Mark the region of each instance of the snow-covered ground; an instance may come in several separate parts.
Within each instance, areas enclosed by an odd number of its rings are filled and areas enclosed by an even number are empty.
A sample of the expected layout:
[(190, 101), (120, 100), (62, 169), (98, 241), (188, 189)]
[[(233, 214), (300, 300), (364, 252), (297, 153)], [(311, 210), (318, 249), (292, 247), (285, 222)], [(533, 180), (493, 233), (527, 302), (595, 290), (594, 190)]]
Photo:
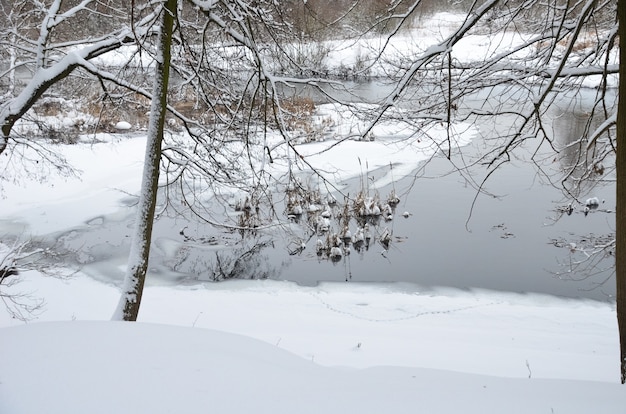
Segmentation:
[(524, 413), (622, 413), (626, 395), (618, 380), (618, 341), (612, 304), (490, 292), (424, 291), (413, 285), (322, 284), (316, 287), (302, 287), (286, 281), (237, 281), (186, 288), (147, 287), (138, 324), (107, 322), (120, 291), (80, 275), (68, 282), (28, 273), (20, 287), (46, 297), (46, 311), (28, 325), (2, 315), (0, 336), (0, 413), (50, 413), (173, 412), (288, 413), (402, 412), (474, 413), (497, 412)]
[[(33, 302), (43, 297), (47, 305), (26, 324), (0, 308), (0, 414), (43, 413), (196, 413), (211, 411), (222, 413), (432, 413), (622, 413), (626, 404), (626, 393), (619, 383), (617, 326), (614, 304), (487, 291), (427, 290), (412, 284), (322, 284), (312, 288), (281, 281), (237, 281), (181, 287), (148, 286), (145, 290), (138, 324), (109, 322), (120, 293), (117, 287), (91, 279), (80, 271), (68, 279), (51, 278), (33, 270), (20, 274), (22, 281), (3, 293), (31, 293)], [(81, 172), (79, 179), (40, 172), (34, 180), (25, 180), (20, 169), (11, 169), (16, 180), (3, 181), (0, 226), (21, 227), (25, 237), (67, 230), (104, 215), (113, 215), (127, 206), (124, 200), (138, 191), (145, 136), (104, 136), (97, 142), (55, 147)], [(320, 142), (301, 147), (303, 153), (324, 169), (333, 156), (340, 157), (342, 179), (361, 174), (359, 160), (367, 160), (371, 166), (385, 166), (391, 157), (409, 170), (415, 166), (416, 156), (432, 156), (431, 149), (376, 140), (372, 142), (346, 142), (354, 159), (346, 160), (336, 147), (320, 156)], [(473, 130), (460, 126), (459, 146), (471, 140)]]
[[(68, 279), (55, 279), (30, 270), (8, 293), (32, 292), (33, 298), (45, 298), (46, 308), (26, 325), (2, 310), (0, 317), (0, 413), (141, 412), (203, 412), (210, 408), (223, 412), (387, 412), (515, 412), (622, 413), (626, 396), (619, 384), (616, 316), (613, 304), (483, 291), (428, 290), (409, 284), (322, 284), (312, 288), (281, 281), (238, 281), (182, 287), (147, 286), (138, 324), (107, 323), (118, 300), (119, 289), (96, 281), (80, 272)], [(123, 200), (137, 191), (144, 137), (136, 136), (58, 147), (70, 162), (84, 171), (80, 179), (52, 176), (46, 181), (4, 183), (3, 223), (25, 222), (25, 234), (41, 234), (74, 227), (101, 215), (113, 214), (123, 206)], [(356, 143), (362, 158), (374, 157), (386, 144), (377, 141)]]

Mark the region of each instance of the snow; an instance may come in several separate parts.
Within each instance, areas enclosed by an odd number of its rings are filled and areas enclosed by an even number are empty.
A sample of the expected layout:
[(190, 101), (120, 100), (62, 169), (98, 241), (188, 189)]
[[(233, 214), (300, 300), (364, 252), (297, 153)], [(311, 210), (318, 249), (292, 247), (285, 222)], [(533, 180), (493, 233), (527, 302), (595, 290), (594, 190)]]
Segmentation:
[[(509, 65), (511, 72), (517, 72), (521, 60), (528, 70), (540, 67), (549, 73), (553, 69), (547, 66), (540, 57), (534, 56), (537, 47), (536, 34), (520, 32), (516, 30), (508, 30), (487, 34), (478, 30), (470, 31), (451, 46), (447, 42), (456, 32), (464, 32), (471, 24), (473, 19), (461, 14), (438, 12), (419, 22), (408, 31), (401, 31), (386, 42), (375, 36), (371, 37), (363, 36), (358, 39), (330, 40), (319, 43), (299, 44), (295, 47), (299, 54), (308, 53), (320, 61), (319, 66), (311, 69), (328, 70), (332, 73), (356, 73), (385, 78), (392, 74), (398, 74), (405, 65), (408, 58), (417, 60), (419, 66), (429, 58), (449, 51), (455, 60), (467, 64), (484, 61), (494, 61), (496, 57), (507, 56), (501, 63)], [(581, 86), (595, 88), (606, 80), (608, 87), (617, 87), (618, 77), (615, 72), (605, 77), (602, 65), (588, 64), (579, 69), (578, 55), (573, 53), (561, 75), (580, 77)], [(153, 58), (147, 54), (139, 54), (134, 46), (123, 46), (93, 59), (97, 64), (109, 67), (132, 65), (148, 67), (153, 63)], [(241, 56), (242, 50), (234, 47), (224, 55), (212, 55), (213, 65), (225, 68), (231, 67), (230, 57)], [(607, 68), (613, 70), (617, 68), (618, 58), (616, 50), (612, 50), (608, 57)], [(556, 67), (565, 46), (558, 44), (551, 62)], [(241, 44), (248, 44), (247, 40), (234, 31), (227, 28), (229, 34)], [(211, 14), (217, 24), (225, 28), (228, 26), (218, 15)], [(490, 8), (494, 1), (488, 1), (477, 11), (477, 15)], [(211, 8), (212, 2), (193, 1), (200, 7)], [(580, 38), (595, 38), (596, 34), (583, 32)], [(268, 61), (263, 63), (268, 68), (276, 67), (274, 62)], [(584, 72), (594, 72), (595, 74), (583, 77)], [(321, 50), (327, 51), (323, 56), (319, 56)], [(273, 58), (272, 54), (262, 57)], [(266, 76), (273, 77), (269, 72)]]
[(626, 395), (618, 381), (615, 311), (611, 304), (534, 295), (521, 295), (480, 291), (464, 292), (452, 290), (422, 291), (415, 285), (324, 284), (308, 288), (284, 281), (237, 281), (186, 288), (147, 286), (138, 323), (106, 322), (120, 291), (81, 275), (68, 282), (31, 273), (25, 276), (22, 288), (35, 288), (46, 297), (47, 311), (27, 325), (0, 315), (0, 413), (134, 412), (206, 412), (207, 406), (221, 412), (323, 412), (328, 413), (373, 412), (415, 413), (416, 407), (425, 412), (458, 413), (513, 412), (622, 413)]
[(398, 121), (386, 121), (375, 125), (371, 132), (371, 139), (375, 141), (346, 140), (345, 137), (360, 135), (367, 127), (368, 123), (356, 118), (354, 114), (341, 105), (329, 104), (320, 106), (317, 112), (322, 124), (333, 125), (335, 137), (326, 141), (310, 143), (297, 147), (299, 154), (306, 157), (307, 161), (321, 171), (331, 172), (328, 178), (337, 177), (335, 184), (344, 180), (361, 176), (365, 173), (393, 164), (393, 170), (383, 176), (374, 177), (371, 188), (380, 188), (392, 183), (394, 179), (409, 175), (416, 170), (419, 163), (428, 159), (439, 151), (451, 147), (458, 148), (468, 144), (478, 133), (477, 128), (468, 123), (458, 123), (452, 124), (451, 142), (449, 142), (445, 125), (435, 124), (423, 128), (418, 131), (414, 126), (404, 124)]
[(116, 129), (120, 131), (126, 131), (131, 129), (132, 127), (132, 126), (129, 122), (125, 121), (120, 121), (116, 123), (115, 128)]
[[(6, 169), (4, 159), (0, 164), (3, 170), (9, 171), (0, 181), (0, 197), (4, 198), (1, 218), (18, 222), (28, 221), (27, 234), (35, 236), (65, 230), (88, 222), (98, 215), (116, 214), (129, 199), (136, 202), (141, 182), (146, 140), (146, 135), (123, 136), (119, 133), (90, 135), (73, 145), (59, 145), (52, 148), (77, 171), (78, 177), (63, 177), (51, 172), (33, 173), (16, 164)], [(396, 125), (382, 124), (374, 128), (375, 141), (357, 141), (350, 139), (340, 142), (338, 138), (360, 130), (366, 124), (343, 112), (342, 108), (324, 105), (319, 110), (320, 118), (333, 120), (337, 130), (337, 138), (295, 146), (310, 164), (319, 170), (328, 172), (328, 178), (336, 184), (382, 167), (388, 167), (393, 161), (393, 170), (385, 174), (372, 177), (371, 188), (379, 188), (413, 172), (420, 162), (428, 159), (441, 149), (448, 146), (445, 126), (434, 125), (418, 134), (427, 134), (424, 139), (411, 139), (416, 130)], [(467, 145), (477, 133), (475, 128), (469, 124), (460, 123), (453, 126), (452, 146), (457, 147)], [(277, 160), (271, 167), (276, 176), (284, 175), (290, 166)], [(59, 118), (57, 122), (71, 122), (66, 118)], [(278, 135), (272, 139), (278, 142), (283, 142)]]
[[(0, 313), (0, 413), (120, 412), (203, 412), (209, 407), (234, 413), (254, 412), (415, 412), (416, 408), (429, 412), (455, 413), (514, 412), (622, 413), (626, 395), (619, 383), (616, 315), (613, 303), (561, 299), (547, 296), (444, 289), (424, 290), (413, 284), (322, 284), (312, 288), (281, 281), (237, 281), (181, 287), (147, 285), (144, 291), (139, 323), (108, 322), (120, 296), (119, 287), (100, 283), (80, 272), (70, 279), (55, 279), (30, 270), (7, 293), (31, 293), (33, 301), (44, 297), (47, 307), (28, 324), (12, 319), (8, 312)], [(105, 135), (97, 142), (57, 147), (70, 162), (82, 169), (81, 180), (51, 176), (44, 182), (24, 180), (20, 185), (4, 185), (3, 218), (28, 223), (32, 234), (71, 228), (81, 222), (117, 212), (125, 199), (138, 192), (145, 137), (112, 138)], [(363, 159), (371, 159), (389, 145), (381, 140), (370, 142), (351, 141)], [(346, 174), (356, 174), (354, 163), (346, 168)]]
[(99, 215), (106, 214), (113, 214), (119, 211), (121, 202), (137, 193), (141, 182), (141, 174), (146, 137), (120, 138), (99, 134), (96, 142), (82, 142), (75, 145), (59, 145), (53, 148), (79, 173), (79, 177), (63, 177), (51, 172), (42, 178), (27, 176), (25, 171), (14, 166), (2, 171), (9, 171), (15, 176), (13, 180), (0, 182), (0, 197), (2, 197), (2, 218), (16, 222), (28, 221), (29, 227), (27, 233), (35, 236), (63, 230), (82, 224)]
[[(281, 281), (236, 281), (188, 286), (147, 286), (144, 291), (138, 324), (109, 321), (120, 297), (120, 288), (96, 281), (79, 270), (72, 278), (58, 279), (33, 271), (22, 272), (21, 282), (2, 289), (2, 293), (27, 293), (23, 300), (46, 299), (46, 308), (27, 323), (15, 319), (0, 307), (0, 413), (110, 413), (114, 412), (249, 413), (414, 413), (419, 412), (462, 413), (623, 413), (626, 396), (619, 382), (619, 355), (615, 303), (475, 290), (425, 289), (413, 284), (363, 284), (325, 283), (311, 288)], [(117, 214), (139, 192), (146, 136), (97, 135), (95, 140), (54, 148), (80, 172), (80, 179), (55, 175), (25, 177), (19, 169), (2, 182), (1, 222), (25, 224), (28, 235), (43, 235), (72, 228), (102, 216)], [(395, 180), (413, 171), (419, 161), (433, 155), (433, 145), (404, 139), (389, 140), (389, 136), (411, 137), (410, 131), (384, 124), (373, 130), (375, 141), (331, 140), (298, 145), (296, 149), (318, 168), (332, 170), (341, 180), (393, 163)], [(349, 116), (339, 121), (340, 107), (321, 108), (335, 123), (341, 137), (364, 126)], [(454, 145), (466, 145), (476, 133), (470, 125), (454, 125)], [(478, 36), (460, 42), (454, 49), (473, 54), (485, 39)], [(434, 128), (427, 133), (439, 144), (447, 142), (447, 130)], [(385, 185), (392, 177), (376, 177), (376, 186)]]
[[(418, 407), (427, 412), (454, 412), (465, 405), (465, 413), (494, 412), (541, 412), (552, 407), (557, 412), (612, 412), (612, 403), (621, 401), (616, 395), (591, 382), (564, 382), (562, 388), (551, 380), (499, 379), (423, 369), (392, 367), (361, 370), (322, 367), (283, 351), (277, 347), (240, 336), (215, 331), (142, 324), (131, 326), (120, 323), (74, 323), (42, 324), (35, 329), (28, 327), (15, 328), (7, 350), (16, 343), (28, 343), (37, 339), (40, 333), (60, 339), (51, 341), (51, 350), (59, 353), (34, 354), (32, 367), (48, 366), (51, 371), (67, 371), (66, 361), (71, 358), (71, 367), (86, 367), (81, 375), (47, 383), (44, 369), (22, 370), (22, 377), (30, 377), (32, 386), (43, 391), (34, 398), (27, 398), (30, 391), (7, 394), (2, 403), (7, 409), (20, 408), (14, 412), (61, 412), (55, 402), (61, 399), (74, 401), (72, 412), (108, 413), (113, 412), (175, 412), (195, 413), (206, 412), (208, 407), (219, 412), (244, 413), (299, 413), (381, 412), (411, 413)], [(86, 347), (103, 351), (95, 362), (80, 351)], [(569, 394), (591, 396), (585, 399), (572, 398), (569, 402), (554, 403), (554, 397), (562, 397)], [(139, 347), (128, 351), (120, 339), (128, 340)], [(100, 375), (94, 382), (85, 381), (96, 368)], [(129, 367), (124, 373), (137, 372), (133, 375), (120, 375), (119, 366)], [(20, 369), (13, 361), (8, 367)], [(27, 348), (36, 352), (37, 346)]]

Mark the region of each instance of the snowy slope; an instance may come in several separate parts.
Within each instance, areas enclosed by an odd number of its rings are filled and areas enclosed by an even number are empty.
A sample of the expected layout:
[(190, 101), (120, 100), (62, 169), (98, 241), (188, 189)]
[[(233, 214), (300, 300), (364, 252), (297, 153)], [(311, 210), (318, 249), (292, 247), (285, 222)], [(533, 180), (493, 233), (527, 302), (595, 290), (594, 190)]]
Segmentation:
[(416, 413), (481, 413), (496, 412), (519, 413), (615, 413), (622, 412), (626, 397), (621, 385), (587, 381), (502, 378), (420, 368), (398, 367), (380, 367), (360, 369), (322, 367), (271, 345), (246, 337), (209, 330), (135, 323), (103, 322), (63, 322), (36, 324), (3, 329), (0, 347), (0, 412), (13, 414), (28, 413), (251, 413)]

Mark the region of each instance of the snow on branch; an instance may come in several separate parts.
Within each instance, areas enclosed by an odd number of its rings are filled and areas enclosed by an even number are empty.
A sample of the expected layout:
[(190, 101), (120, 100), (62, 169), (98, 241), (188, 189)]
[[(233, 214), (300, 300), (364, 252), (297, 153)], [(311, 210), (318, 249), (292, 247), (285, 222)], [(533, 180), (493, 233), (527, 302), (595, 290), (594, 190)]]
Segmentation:
[[(126, 45), (133, 44), (137, 42), (137, 35), (144, 36), (154, 31), (154, 21), (159, 14), (155, 11), (143, 17), (134, 28), (127, 27), (120, 29), (96, 42), (89, 42), (85, 41), (77, 48), (68, 52), (64, 57), (45, 68), (41, 61), (41, 53), (47, 41), (47, 35), (39, 39), (40, 44), (37, 53), (37, 69), (32, 78), (19, 95), (0, 106), (0, 125), (2, 132), (2, 139), (0, 139), (0, 153), (4, 151), (13, 126), (35, 103), (50, 87), (66, 77), (78, 67), (83, 66), (85, 62)], [(52, 14), (56, 13), (53, 4), (46, 19), (50, 19)], [(66, 18), (79, 11), (73, 9), (64, 14)], [(87, 0), (80, 4), (89, 4)], [(73, 44), (79, 45), (79, 41)]]
[(389, 94), (387, 99), (381, 107), (377, 116), (363, 132), (363, 136), (367, 135), (389, 109), (399, 100), (401, 95), (418, 72), (423, 67), (451, 49), (457, 43), (479, 22), (481, 18), (497, 5), (498, 0), (491, 0), (486, 2), (473, 13), (469, 14), (461, 26), (449, 37), (438, 44), (431, 46), (424, 51), (421, 56), (414, 61), (409, 69), (404, 74), (393, 91)]
[(616, 125), (617, 121), (617, 111), (610, 116), (595, 129), (588, 139), (587, 147), (587, 151), (591, 150), (596, 143), (600, 136), (601, 136), (612, 127)]

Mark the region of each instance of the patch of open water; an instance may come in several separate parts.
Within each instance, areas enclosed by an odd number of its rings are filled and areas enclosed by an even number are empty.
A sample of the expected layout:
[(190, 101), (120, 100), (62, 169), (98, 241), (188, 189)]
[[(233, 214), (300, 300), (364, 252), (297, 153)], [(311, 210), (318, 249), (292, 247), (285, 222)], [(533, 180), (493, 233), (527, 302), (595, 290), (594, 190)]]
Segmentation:
[[(400, 197), (393, 220), (370, 226), (372, 238), (367, 248), (357, 249), (350, 244), (349, 253), (334, 261), (316, 253), (316, 241), (326, 237), (324, 233), (316, 234), (308, 226), (292, 224), (286, 229), (265, 230), (242, 238), (239, 233), (216, 228), (180, 217), (161, 217), (155, 225), (148, 284), (194, 284), (232, 278), (271, 278), (311, 285), (322, 281), (351, 282), (408, 282), (427, 287), (446, 286), (464, 289), (480, 288), (519, 292), (536, 292), (568, 297), (606, 300), (614, 295), (611, 257), (579, 272), (569, 272), (571, 261), (581, 257), (561, 245), (571, 242), (581, 243), (583, 237), (610, 235), (613, 230), (614, 189), (611, 184), (595, 188), (593, 194), (603, 200), (601, 208), (585, 215), (580, 207), (555, 222), (561, 192), (539, 179), (533, 166), (523, 161), (515, 161), (505, 166), (488, 181), (487, 189), (499, 198), (481, 195), (472, 210), (472, 204), (476, 191), (459, 173), (449, 174), (450, 162), (441, 156), (430, 161), (416, 177), (407, 177), (394, 183), (393, 188)], [(67, 249), (79, 252), (74, 259), (84, 272), (104, 282), (119, 283), (123, 277), (134, 215), (132, 206), (127, 206), (119, 215), (95, 217), (82, 227), (51, 237), (57, 242), (61, 241)], [(393, 234), (387, 249), (378, 239), (386, 228)], [(466, 155), (483, 144), (478, 140), (462, 150)], [(386, 198), (393, 186), (378, 190), (382, 199)], [(357, 222), (352, 218), (349, 229), (355, 233)], [(350, 182), (352, 188), (358, 188), (359, 179)], [(336, 231), (340, 226), (337, 221), (330, 218)], [(373, 170), (372, 175), (384, 173)]]
[[(289, 225), (287, 230), (266, 230), (242, 238), (239, 233), (216, 228), (181, 217), (161, 217), (155, 224), (148, 284), (193, 284), (232, 278), (270, 278), (313, 284), (324, 281), (349, 282), (411, 282), (425, 287), (446, 286), (464, 289), (480, 288), (519, 292), (536, 292), (561, 296), (607, 300), (615, 295), (612, 273), (612, 257), (580, 267), (578, 272), (571, 272), (573, 262), (582, 256), (566, 247), (571, 242), (583, 246), (594, 241), (594, 237), (609, 238), (614, 231), (615, 190), (611, 181), (596, 187), (587, 196), (595, 196), (603, 201), (599, 209), (585, 215), (579, 205), (572, 214), (553, 221), (564, 204), (561, 191), (544, 181), (530, 162), (515, 159), (489, 178), (486, 189), (499, 197), (479, 196), (474, 206), (475, 189), (460, 173), (450, 173), (451, 163), (443, 157), (436, 157), (419, 169), (415, 176), (395, 181), (393, 188), (400, 197), (393, 220), (370, 227), (372, 237), (369, 246), (356, 249), (353, 245), (336, 261), (317, 254), (315, 243), (325, 235), (315, 235), (307, 226)], [(65, 257), (93, 277), (106, 282), (119, 283), (123, 278), (134, 217), (132, 203), (126, 203), (116, 215), (94, 217), (81, 227), (48, 236), (48, 243), (76, 252), (70, 257)], [(464, 157), (471, 157), (485, 148), (485, 139), (498, 132), (488, 125), (480, 125), (482, 138), (478, 138), (462, 151)], [(577, 134), (576, 129), (568, 130), (568, 117), (556, 126), (565, 135)], [(386, 228), (392, 235), (388, 247), (377, 240)], [(361, 179), (354, 179), (347, 184), (352, 194), (358, 189)], [(378, 190), (382, 199), (387, 198), (392, 186)], [(351, 220), (349, 229), (355, 233), (357, 221)], [(486, 172), (477, 168), (473, 171), (479, 178)], [(373, 170), (372, 175), (384, 173)]]

